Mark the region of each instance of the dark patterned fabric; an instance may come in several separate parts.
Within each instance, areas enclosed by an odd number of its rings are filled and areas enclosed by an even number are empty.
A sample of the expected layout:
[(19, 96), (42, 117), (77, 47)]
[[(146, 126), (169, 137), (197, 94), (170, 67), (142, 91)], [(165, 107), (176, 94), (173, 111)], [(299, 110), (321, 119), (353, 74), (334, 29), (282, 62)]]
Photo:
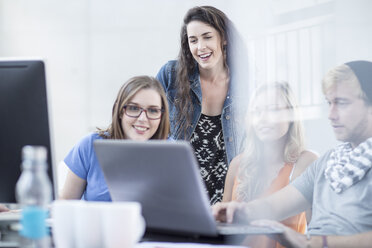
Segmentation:
[(210, 199), (210, 203), (211, 205), (222, 200), (225, 179), (227, 171), (226, 155), (221, 122), (221, 115), (215, 116), (208, 116), (201, 114), (200, 118), (192, 135), (190, 142), (194, 149), (196, 157), (199, 163), (201, 175), (205, 183)]

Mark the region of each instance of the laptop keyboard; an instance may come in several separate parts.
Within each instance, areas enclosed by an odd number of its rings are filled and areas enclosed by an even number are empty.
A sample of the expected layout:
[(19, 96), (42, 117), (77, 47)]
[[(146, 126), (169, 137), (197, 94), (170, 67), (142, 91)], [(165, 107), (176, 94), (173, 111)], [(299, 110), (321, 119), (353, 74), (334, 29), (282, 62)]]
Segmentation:
[(283, 233), (283, 229), (275, 227), (267, 227), (255, 226), (247, 224), (243, 224), (233, 223), (232, 224), (228, 223), (222, 223), (218, 222), (217, 225), (217, 229), (219, 234), (224, 235), (248, 234), (256, 235), (257, 234), (276, 234)]
[(21, 217), (21, 211), (19, 210), (10, 210), (12, 211), (0, 212), (0, 221), (19, 221)]

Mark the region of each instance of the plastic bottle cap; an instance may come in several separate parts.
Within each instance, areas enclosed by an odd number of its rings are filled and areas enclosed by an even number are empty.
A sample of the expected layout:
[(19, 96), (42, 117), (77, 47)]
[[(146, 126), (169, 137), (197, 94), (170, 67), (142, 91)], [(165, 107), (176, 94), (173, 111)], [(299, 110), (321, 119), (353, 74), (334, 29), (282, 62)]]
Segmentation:
[(47, 158), (47, 149), (43, 146), (33, 146), (27, 145), (22, 148), (22, 156), (23, 160), (28, 159), (30, 159), (40, 161), (45, 161)]

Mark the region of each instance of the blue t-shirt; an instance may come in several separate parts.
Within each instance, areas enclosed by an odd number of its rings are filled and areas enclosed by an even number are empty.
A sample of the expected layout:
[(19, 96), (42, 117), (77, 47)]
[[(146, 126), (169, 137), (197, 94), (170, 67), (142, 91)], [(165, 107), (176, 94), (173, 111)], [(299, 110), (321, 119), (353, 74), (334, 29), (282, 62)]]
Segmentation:
[(93, 145), (93, 141), (99, 139), (103, 139), (97, 133), (93, 133), (80, 140), (72, 149), (69, 153), (64, 160), (65, 164), (69, 167), (69, 169), (79, 177), (87, 181), (87, 183), (85, 191), (82, 197), (83, 200), (92, 201), (111, 201), (111, 197), (106, 183), (99, 163), (96, 156)]

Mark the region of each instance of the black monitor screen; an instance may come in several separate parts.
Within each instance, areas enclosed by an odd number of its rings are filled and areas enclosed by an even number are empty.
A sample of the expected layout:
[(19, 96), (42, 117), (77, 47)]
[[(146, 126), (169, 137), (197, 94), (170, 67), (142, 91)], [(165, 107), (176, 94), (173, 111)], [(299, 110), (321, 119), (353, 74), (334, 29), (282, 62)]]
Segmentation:
[(5, 203), (15, 203), (15, 186), (21, 172), (21, 151), (23, 146), (28, 145), (38, 145), (45, 146), (48, 151), (48, 174), (53, 185), (53, 178), (48, 113), (47, 99), (44, 64), (43, 61), (0, 61), (0, 160), (0, 202)]

